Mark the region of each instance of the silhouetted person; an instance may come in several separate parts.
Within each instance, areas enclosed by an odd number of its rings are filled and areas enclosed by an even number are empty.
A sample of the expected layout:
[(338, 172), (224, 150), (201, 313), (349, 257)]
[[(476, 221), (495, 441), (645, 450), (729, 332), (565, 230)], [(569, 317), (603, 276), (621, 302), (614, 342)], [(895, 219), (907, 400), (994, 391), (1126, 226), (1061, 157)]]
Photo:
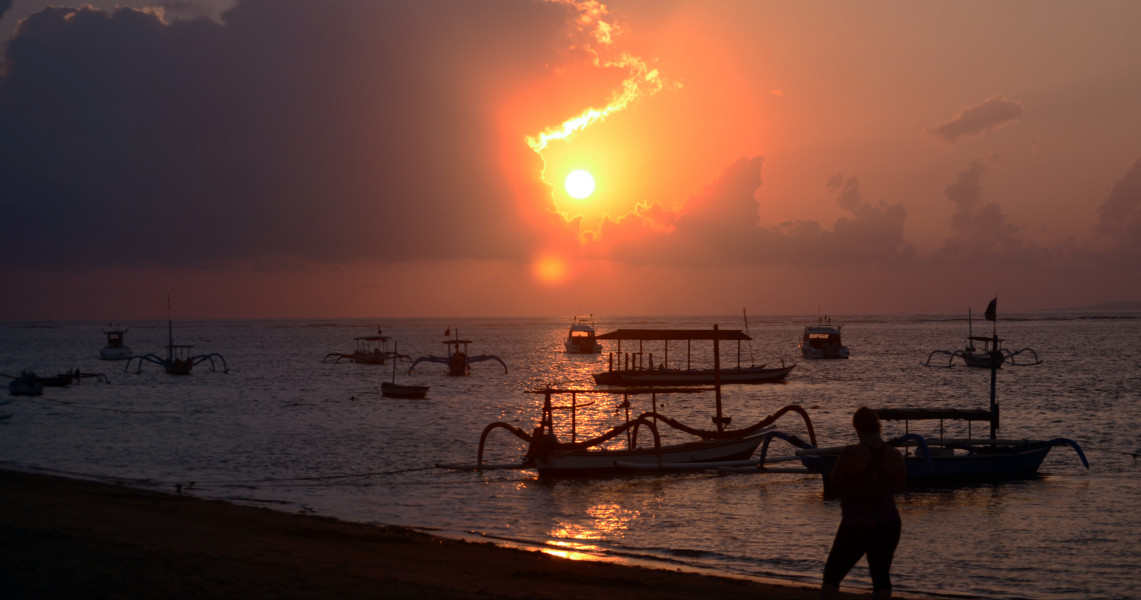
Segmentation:
[(890, 568), (901, 530), (901, 522), (894, 500), (894, 494), (902, 490), (906, 480), (906, 467), (901, 452), (882, 441), (880, 420), (872, 409), (863, 406), (853, 414), (853, 425), (859, 439), (859, 444), (847, 446), (842, 450), (829, 477), (832, 483), (841, 489), (842, 519), (825, 566), (821, 597), (827, 599), (838, 596), (839, 584), (860, 558), (866, 555), (873, 584), (873, 598), (880, 599), (891, 598)]

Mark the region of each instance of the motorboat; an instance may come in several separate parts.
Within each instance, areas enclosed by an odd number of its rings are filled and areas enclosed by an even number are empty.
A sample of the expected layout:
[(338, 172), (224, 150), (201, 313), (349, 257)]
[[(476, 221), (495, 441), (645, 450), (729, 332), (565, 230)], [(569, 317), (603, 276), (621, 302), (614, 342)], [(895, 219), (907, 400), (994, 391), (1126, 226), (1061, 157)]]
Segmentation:
[[(712, 329), (621, 329), (596, 336), (601, 340), (617, 340), (618, 365), (615, 365), (615, 352), (609, 354), (607, 371), (591, 375), (596, 384), (618, 386), (645, 386), (747, 384), (773, 383), (783, 381), (796, 365), (783, 365), (771, 368), (764, 364), (745, 366), (741, 364), (741, 342), (751, 340), (751, 336), (740, 330), (721, 329), (716, 326)], [(692, 363), (691, 341), (713, 341), (713, 367), (695, 367)], [(686, 341), (685, 368), (669, 366), (669, 345), (671, 341)], [(735, 367), (722, 368), (720, 345), (721, 341), (737, 341), (737, 362)], [(653, 353), (644, 352), (644, 344), (648, 341), (664, 341), (664, 358), (655, 366)], [(623, 354), (622, 341), (638, 341), (638, 351)]]
[(103, 332), (107, 337), (107, 345), (100, 349), (100, 354), (99, 358), (102, 360), (128, 360), (132, 355), (132, 350), (124, 344), (124, 336), (128, 329), (115, 325), (109, 325), (109, 329), (104, 329)]
[(829, 317), (821, 317), (816, 324), (806, 326), (799, 347), (802, 357), (809, 359), (849, 359), (850, 352), (848, 347), (843, 345), (841, 339), (841, 333), (842, 325), (834, 325)]
[(602, 352), (602, 345), (597, 341), (595, 326), (592, 317), (585, 317), (575, 316), (569, 328), (567, 337), (564, 343), (565, 353), (580, 354), (597, 354)]

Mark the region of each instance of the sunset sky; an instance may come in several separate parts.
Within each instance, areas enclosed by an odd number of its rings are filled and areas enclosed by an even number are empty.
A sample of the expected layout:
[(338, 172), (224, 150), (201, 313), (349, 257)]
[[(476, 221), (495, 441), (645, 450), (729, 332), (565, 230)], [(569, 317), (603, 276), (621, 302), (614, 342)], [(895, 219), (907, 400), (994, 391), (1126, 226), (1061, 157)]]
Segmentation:
[[(981, 311), (996, 293), (1004, 312), (1141, 300), (1141, 2), (1126, 1), (858, 2), (616, 0), (608, 2), (523, 0), (95, 2), (0, 0), (0, 275), (0, 320), (164, 318), (169, 295), (182, 318), (691, 314), (827, 314)], [(595, 188), (582, 200), (568, 192), (564, 179), (576, 169), (590, 173)]]

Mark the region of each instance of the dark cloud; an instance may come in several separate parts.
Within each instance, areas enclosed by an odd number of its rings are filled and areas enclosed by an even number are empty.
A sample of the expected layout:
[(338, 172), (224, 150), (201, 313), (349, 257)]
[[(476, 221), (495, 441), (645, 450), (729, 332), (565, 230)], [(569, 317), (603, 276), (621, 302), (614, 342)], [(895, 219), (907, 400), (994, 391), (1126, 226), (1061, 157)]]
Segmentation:
[[(787, 221), (771, 227), (760, 226), (758, 215), (760, 206), (755, 196), (761, 185), (762, 157), (738, 160), (726, 169), (718, 179), (670, 219), (664, 218), (659, 206), (652, 206), (635, 217), (640, 222), (666, 222), (673, 228), (669, 232), (644, 235), (620, 248), (615, 254), (629, 260), (648, 263), (727, 266), (749, 265), (843, 266), (870, 263), (897, 265), (909, 263), (914, 258), (914, 248), (902, 240), (906, 213), (901, 204), (889, 205), (881, 201), (874, 207), (863, 200), (858, 180), (837, 175), (829, 180), (827, 188), (837, 196), (837, 204), (851, 215), (837, 219), (829, 231), (815, 221)], [(625, 234), (621, 222), (604, 231), (603, 236)]]
[(954, 118), (944, 123), (927, 128), (926, 132), (947, 142), (953, 142), (960, 137), (977, 135), (1021, 118), (1023, 108), (1020, 102), (1008, 100), (1000, 95), (996, 95), (989, 98), (977, 105), (963, 108)]
[(0, 0), (0, 18), (1, 20), (10, 8), (11, 8), (13, 0)]
[(945, 197), (957, 207), (951, 218), (952, 234), (934, 257), (937, 262), (958, 261), (973, 263), (1007, 262), (1018, 260), (1039, 260), (1047, 258), (1044, 250), (1027, 246), (1022, 239), (1022, 228), (1007, 222), (1007, 218), (997, 203), (983, 201), (983, 180), (990, 167), (988, 163), (976, 159), (958, 173), (954, 181), (945, 188)]
[(1116, 243), (1119, 249), (1126, 255), (1136, 259), (1141, 258), (1141, 159), (1137, 159), (1127, 173), (1111, 187), (1106, 198), (1098, 208), (1099, 221), (1096, 227), (1097, 231), (1107, 236)]
[[(240, 3), (218, 21), (199, 19), (163, 23), (154, 15), (125, 8), (108, 13), (92, 9), (50, 8), (30, 16), (6, 45), (0, 90), (0, 190), (8, 222), (20, 223), (0, 238), (0, 262), (66, 265), (211, 264), (231, 260), (293, 258), (324, 260), (427, 257), (512, 258), (524, 256), (533, 230), (522, 223), (514, 199), (519, 190), (503, 167), (498, 119), (503, 94), (558, 60), (557, 42), (565, 38), (566, 7), (520, 0), (486, 3), (446, 0), (408, 2), (252, 0)], [(519, 139), (516, 163), (539, 160)]]

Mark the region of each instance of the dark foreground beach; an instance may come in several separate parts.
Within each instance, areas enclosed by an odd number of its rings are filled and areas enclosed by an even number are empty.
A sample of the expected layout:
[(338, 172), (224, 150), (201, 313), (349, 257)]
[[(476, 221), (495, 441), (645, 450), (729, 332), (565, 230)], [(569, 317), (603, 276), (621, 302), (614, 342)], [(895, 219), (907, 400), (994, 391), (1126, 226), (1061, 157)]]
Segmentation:
[[(447, 598), (608, 599), (817, 598), (817, 591), (806, 587), (708, 576), (694, 573), (563, 559), (538, 552), (439, 538), (401, 527), (378, 527), (86, 481), (0, 470), (0, 577), (6, 598)], [(868, 597), (867, 593), (845, 597)]]

